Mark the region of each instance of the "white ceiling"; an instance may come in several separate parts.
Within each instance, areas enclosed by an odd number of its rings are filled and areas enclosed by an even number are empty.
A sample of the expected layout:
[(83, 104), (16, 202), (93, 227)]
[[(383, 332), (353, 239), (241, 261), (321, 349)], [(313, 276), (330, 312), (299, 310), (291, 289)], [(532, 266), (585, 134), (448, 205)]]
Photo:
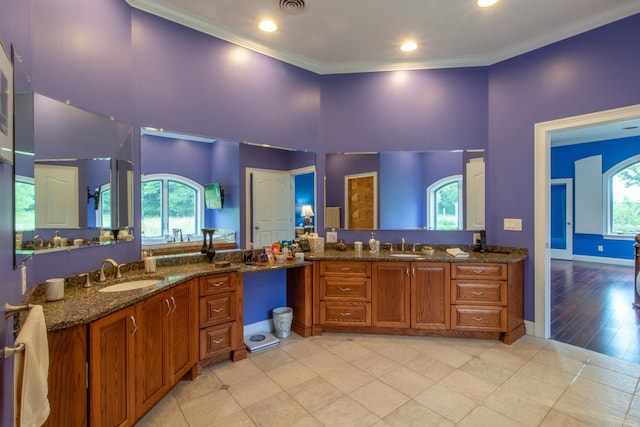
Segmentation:
[[(476, 0), (126, 0), (131, 6), (319, 74), (349, 73), (398, 70), (479, 66), (487, 66), (640, 12), (640, 0), (501, 0), (491, 8), (481, 8), (475, 5)], [(273, 33), (265, 33), (257, 28), (258, 22), (265, 17), (272, 18), (280, 27)], [(399, 45), (410, 37), (420, 45), (414, 52), (400, 52)], [(586, 138), (573, 131), (565, 137), (575, 141)], [(621, 127), (640, 126), (640, 121)], [(612, 128), (601, 131), (609, 136)], [(298, 14), (290, 14), (291, 10), (302, 11)]]

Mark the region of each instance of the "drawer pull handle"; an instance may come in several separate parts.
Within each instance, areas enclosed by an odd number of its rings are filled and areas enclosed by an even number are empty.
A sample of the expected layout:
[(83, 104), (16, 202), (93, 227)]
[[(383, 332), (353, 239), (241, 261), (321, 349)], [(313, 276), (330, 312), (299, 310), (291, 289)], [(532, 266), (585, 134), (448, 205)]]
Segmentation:
[(345, 292), (351, 291), (351, 288), (339, 288), (340, 291)]
[(483, 295), (485, 293), (481, 291), (473, 291), (472, 293), (477, 296)]
[(212, 286), (218, 287), (224, 285), (224, 282), (218, 282), (214, 283), (211, 283)]
[(174, 308), (173, 306), (172, 313), (177, 309), (177, 304), (174, 297), (172, 295), (171, 300), (172, 301)]
[(484, 318), (482, 317), (473, 317), (473, 320), (479, 322), (484, 320)]
[(341, 267), (340, 270), (343, 271), (349, 271), (352, 269), (348, 267)]
[(136, 322), (135, 318), (134, 316), (130, 316), (130, 318), (133, 324), (134, 328), (132, 332), (131, 331), (131, 335), (135, 335), (136, 332), (138, 328)]
[(346, 317), (351, 316), (351, 313), (349, 312), (342, 312), (339, 314), (343, 317)]
[(166, 316), (169, 316), (171, 313), (171, 307), (168, 299), (165, 299), (165, 302), (167, 306), (168, 312), (167, 310)]
[(223, 311), (225, 309), (223, 308), (219, 308), (213, 309), (212, 307), (211, 311), (215, 313), (219, 313)]
[(219, 344), (223, 342), (225, 340), (221, 339), (217, 339), (219, 340), (213, 340), (211, 341), (215, 344)]
[(476, 269), (471, 271), (474, 272), (472, 273), (479, 274), (483, 272), (484, 271), (480, 269)]

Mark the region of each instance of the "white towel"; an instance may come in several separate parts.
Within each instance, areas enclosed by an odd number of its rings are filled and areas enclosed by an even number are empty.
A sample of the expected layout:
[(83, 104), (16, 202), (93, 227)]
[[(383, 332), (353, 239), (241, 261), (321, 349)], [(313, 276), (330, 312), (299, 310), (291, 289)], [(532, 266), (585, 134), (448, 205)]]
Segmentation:
[(46, 326), (42, 306), (36, 305), (31, 308), (26, 320), (15, 341), (16, 346), (24, 343), (25, 347), (23, 351), (15, 353), (14, 370), (14, 405), (15, 425), (19, 427), (39, 427), (47, 420), (50, 410), (48, 398), (48, 385), (49, 353)]
[(449, 248), (445, 251), (450, 255), (457, 258), (469, 258), (469, 253), (465, 252), (458, 248)]

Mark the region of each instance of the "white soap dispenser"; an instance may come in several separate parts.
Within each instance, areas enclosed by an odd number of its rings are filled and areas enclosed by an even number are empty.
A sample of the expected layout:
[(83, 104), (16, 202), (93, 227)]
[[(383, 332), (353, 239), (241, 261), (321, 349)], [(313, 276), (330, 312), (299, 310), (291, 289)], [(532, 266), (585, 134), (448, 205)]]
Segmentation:
[(59, 233), (59, 231), (56, 231), (56, 233), (53, 239), (53, 243), (54, 247), (61, 247), (62, 245), (62, 239)]
[(376, 250), (376, 240), (374, 236), (374, 232), (371, 232), (371, 236), (368, 243), (370, 248), (370, 250), (373, 254)]

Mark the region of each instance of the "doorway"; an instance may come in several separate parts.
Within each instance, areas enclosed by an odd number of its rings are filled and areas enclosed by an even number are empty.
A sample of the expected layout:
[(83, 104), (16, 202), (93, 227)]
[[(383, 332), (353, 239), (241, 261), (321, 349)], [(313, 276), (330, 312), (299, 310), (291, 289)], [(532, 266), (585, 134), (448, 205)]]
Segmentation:
[(556, 259), (569, 260), (573, 259), (573, 180), (569, 178), (552, 179), (550, 190), (550, 240), (551, 244), (550, 257)]
[(253, 169), (247, 168), (247, 197), (250, 208), (248, 218), (251, 224), (247, 238), (257, 248), (269, 246), (275, 241), (292, 240), (294, 233), (294, 208), (292, 175), (288, 172)]
[(550, 160), (551, 138), (553, 133), (563, 131), (585, 128), (592, 126), (606, 125), (617, 122), (627, 120), (640, 119), (640, 104), (621, 108), (545, 122), (535, 124), (534, 189), (535, 222), (534, 247), (534, 286), (535, 316), (534, 335), (540, 337), (549, 339), (550, 333), (550, 226), (548, 219), (550, 215)]

